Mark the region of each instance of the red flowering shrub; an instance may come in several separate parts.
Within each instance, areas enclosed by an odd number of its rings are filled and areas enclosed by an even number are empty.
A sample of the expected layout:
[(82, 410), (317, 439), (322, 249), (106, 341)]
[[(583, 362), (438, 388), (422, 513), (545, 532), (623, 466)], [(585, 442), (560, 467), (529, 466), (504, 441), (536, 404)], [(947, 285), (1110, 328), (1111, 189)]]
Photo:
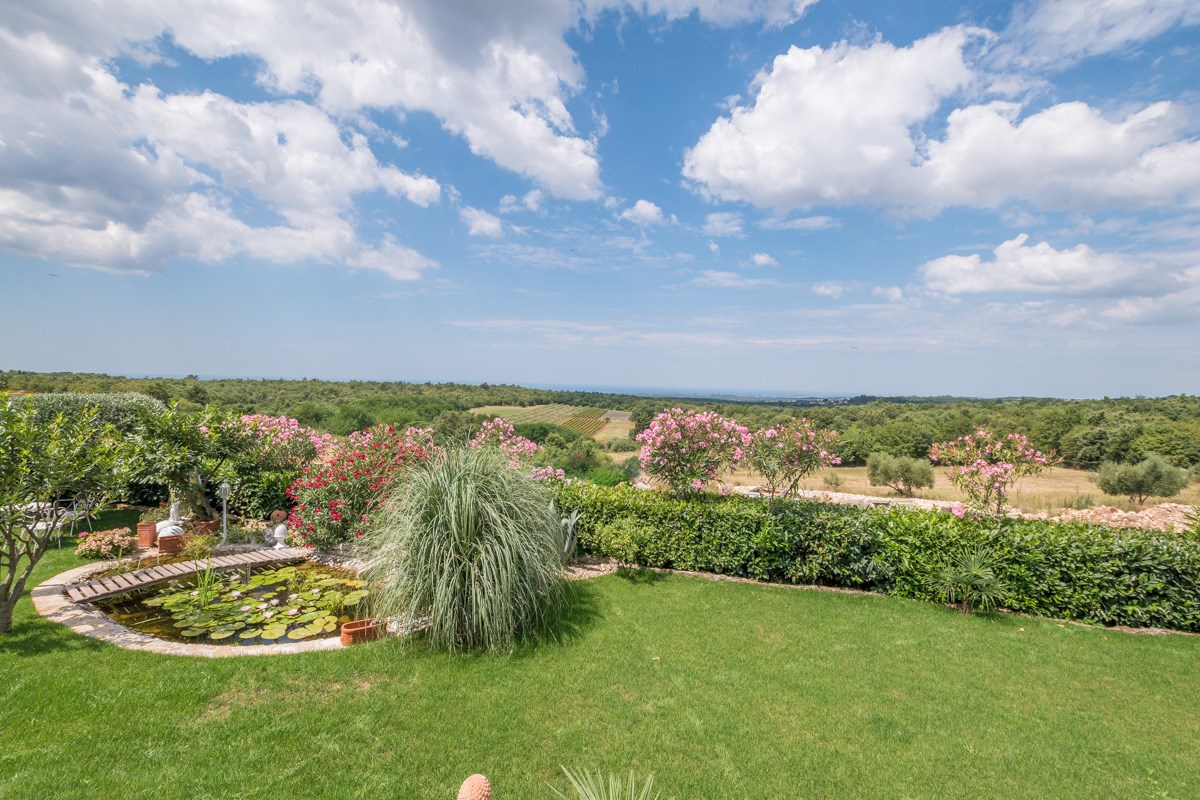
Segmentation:
[(301, 476), (288, 488), (288, 496), (296, 504), (288, 518), (289, 535), (293, 544), (325, 550), (336, 544), (360, 538), (370, 521), (370, 516), (381, 498), (386, 497), (411, 467), (427, 460), (433, 453), (422, 438), (412, 435), (414, 429), (400, 433), (391, 426), (378, 426), (351, 438), (351, 442), (325, 463), (302, 470)]

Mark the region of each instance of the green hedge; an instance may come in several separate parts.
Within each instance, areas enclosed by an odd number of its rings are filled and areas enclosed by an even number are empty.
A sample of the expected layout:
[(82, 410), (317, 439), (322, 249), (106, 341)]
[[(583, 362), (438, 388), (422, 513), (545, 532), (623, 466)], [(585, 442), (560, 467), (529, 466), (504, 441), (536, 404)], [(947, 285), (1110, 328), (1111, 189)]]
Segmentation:
[(744, 497), (682, 499), (626, 486), (603, 487), (572, 482), (555, 490), (563, 511), (580, 510), (579, 535), (582, 549), (640, 565), (702, 571), (773, 581), (857, 588), (926, 600), (935, 600), (925, 578), (945, 554), (966, 546), (985, 545), (997, 555), (997, 572), (1011, 587), (1005, 607), (1015, 611), (1106, 624), (1200, 631), (1200, 541), (1192, 531), (1176, 534), (1028, 520), (1006, 520), (999, 524), (959, 519), (945, 513), (895, 509), (872, 509), (798, 501), (778, 503), (774, 516), (767, 514), (767, 502)]
[(135, 430), (143, 414), (148, 413), (160, 414), (166, 411), (166, 406), (161, 401), (146, 395), (134, 392), (114, 393), (92, 393), (64, 392), (31, 395), (24, 398), (25, 405), (36, 409), (39, 419), (53, 417), (60, 413), (70, 417), (79, 415), (85, 407), (97, 407), (97, 424), (110, 424), (125, 434)]

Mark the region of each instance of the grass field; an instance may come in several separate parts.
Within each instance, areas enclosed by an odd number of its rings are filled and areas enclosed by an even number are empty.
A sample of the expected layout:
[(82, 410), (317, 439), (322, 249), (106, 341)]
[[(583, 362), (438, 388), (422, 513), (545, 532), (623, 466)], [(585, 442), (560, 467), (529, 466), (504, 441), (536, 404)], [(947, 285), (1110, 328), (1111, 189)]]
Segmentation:
[[(1025, 478), (1018, 483), (1012, 495), (1012, 505), (1030, 512), (1074, 506), (1086, 498), (1091, 498), (1094, 505), (1108, 505), (1126, 509), (1136, 508), (1127, 498), (1105, 495), (1092, 481), (1090, 472), (1060, 467), (1056, 467), (1034, 478)], [(836, 491), (879, 496), (891, 496), (894, 492), (886, 487), (871, 486), (868, 480), (866, 467), (839, 467), (821, 471), (803, 481), (802, 488), (814, 490), (825, 490), (824, 476), (836, 473), (842, 485)], [(933, 489), (918, 490), (917, 497), (945, 500), (961, 500), (965, 498), (951, 483), (947, 475), (948, 469), (935, 467), (935, 481)], [(1186, 504), (1200, 504), (1200, 484), (1194, 483), (1170, 501)], [(730, 482), (735, 485), (756, 485), (762, 481), (747, 470), (735, 472)], [(1149, 503), (1163, 502), (1163, 498), (1154, 498)]]
[[(463, 777), (480, 770), (490, 776), (500, 800), (550, 798), (549, 784), (565, 789), (558, 765), (655, 775), (665, 795), (677, 798), (1189, 798), (1200, 783), (1200, 637), (1134, 635), (1017, 617), (972, 617), (927, 604), (881, 597), (739, 584), (643, 573), (581, 583), (558, 640), (530, 645), (508, 657), (456, 657), (384, 642), (333, 652), (262, 658), (206, 660), (125, 651), (86, 639), (36, 617), (27, 598), (19, 605), (14, 634), (0, 638), (0, 797), (10, 800), (57, 798), (452, 798)], [(66, 550), (51, 552), (37, 571), (41, 579), (81, 563)]]

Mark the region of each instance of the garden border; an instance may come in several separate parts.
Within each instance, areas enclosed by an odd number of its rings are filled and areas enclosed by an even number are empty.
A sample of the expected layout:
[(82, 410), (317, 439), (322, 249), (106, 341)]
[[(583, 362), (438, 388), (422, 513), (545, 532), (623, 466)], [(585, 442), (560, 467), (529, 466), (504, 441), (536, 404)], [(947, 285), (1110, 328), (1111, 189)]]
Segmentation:
[[(192, 644), (169, 641), (135, 631), (114, 621), (102, 612), (88, 605), (73, 602), (66, 595), (66, 588), (92, 575), (117, 565), (118, 561), (106, 561), (75, 568), (59, 574), (41, 583), (30, 592), (37, 613), (48, 620), (63, 625), (75, 633), (125, 649), (156, 653), (162, 655), (215, 658), (249, 656), (285, 655), (309, 652), (340, 650), (343, 646), (338, 636), (313, 641), (264, 645), (248, 645), (240, 646)], [(328, 559), (309, 559), (327, 564)]]

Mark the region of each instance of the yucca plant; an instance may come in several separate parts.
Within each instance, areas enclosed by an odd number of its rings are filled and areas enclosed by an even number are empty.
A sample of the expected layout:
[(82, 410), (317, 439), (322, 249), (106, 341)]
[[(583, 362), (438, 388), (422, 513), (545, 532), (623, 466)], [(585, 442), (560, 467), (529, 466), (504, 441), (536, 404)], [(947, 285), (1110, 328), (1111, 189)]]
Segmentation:
[(954, 553), (935, 567), (930, 578), (931, 589), (944, 601), (960, 605), (964, 611), (993, 611), (1008, 596), (1008, 586), (995, 572), (996, 558), (993, 552), (985, 546), (965, 548)]
[(438, 647), (454, 651), (475, 649), (500, 650), (511, 648), (520, 637), (548, 622), (563, 597), (560, 521), (552, 509), (549, 490), (509, 464), (507, 457), (489, 448), (447, 450), (423, 468), (414, 471), (383, 506), (379, 520), (362, 539), (370, 565), (368, 571), (376, 616), (398, 619), (409, 626), (428, 617), (430, 640)]
[[(623, 782), (619, 776), (610, 774), (606, 777), (599, 772), (593, 774), (586, 770), (574, 772), (563, 765), (562, 769), (571, 785), (576, 800), (659, 800), (661, 793), (654, 792), (654, 777), (649, 776), (639, 790), (638, 781), (632, 772), (628, 775), (628, 782)], [(564, 794), (557, 789), (553, 789), (557, 797), (570, 800), (570, 796)]]

